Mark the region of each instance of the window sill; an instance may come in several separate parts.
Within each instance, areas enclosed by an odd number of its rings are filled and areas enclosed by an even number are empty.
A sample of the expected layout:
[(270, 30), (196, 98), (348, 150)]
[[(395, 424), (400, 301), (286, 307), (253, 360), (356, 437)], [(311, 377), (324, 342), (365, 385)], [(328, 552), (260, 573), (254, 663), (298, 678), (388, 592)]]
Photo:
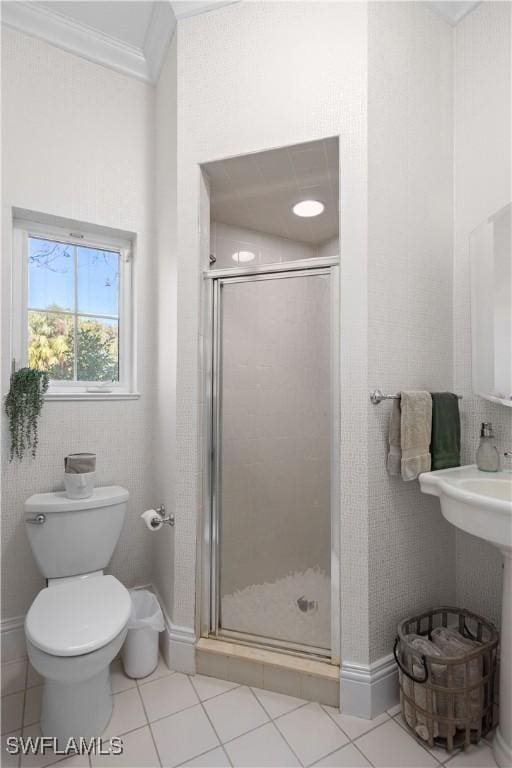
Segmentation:
[(120, 401), (137, 400), (142, 396), (137, 392), (133, 393), (123, 392), (74, 392), (70, 391), (64, 392), (57, 392), (47, 392), (44, 397), (45, 401), (112, 401), (116, 400)]

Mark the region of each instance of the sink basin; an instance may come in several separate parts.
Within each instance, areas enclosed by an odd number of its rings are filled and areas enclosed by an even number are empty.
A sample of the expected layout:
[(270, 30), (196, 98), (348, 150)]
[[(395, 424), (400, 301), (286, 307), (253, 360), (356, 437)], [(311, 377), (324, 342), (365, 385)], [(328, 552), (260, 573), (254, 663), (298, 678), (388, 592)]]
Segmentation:
[(439, 497), (442, 515), (452, 524), (462, 530), (487, 541), (499, 548), (504, 558), (504, 568), (501, 623), (500, 704), (500, 722), (493, 741), (493, 753), (499, 768), (509, 768), (512, 764), (512, 471), (503, 471), (492, 473), (482, 472), (474, 465), (424, 473), (418, 476), (422, 492)]
[(468, 533), (486, 540), (498, 547), (502, 552), (506, 550), (512, 554), (512, 472), (505, 470), (494, 473), (482, 472), (474, 465), (423, 473), (419, 478), (421, 490), (425, 493), (440, 497), (442, 515), (452, 524)]
[(512, 502), (512, 484), (509, 479), (497, 479), (492, 480), (484, 479), (469, 479), (460, 481), (460, 487), (469, 492), (478, 494), (505, 501)]

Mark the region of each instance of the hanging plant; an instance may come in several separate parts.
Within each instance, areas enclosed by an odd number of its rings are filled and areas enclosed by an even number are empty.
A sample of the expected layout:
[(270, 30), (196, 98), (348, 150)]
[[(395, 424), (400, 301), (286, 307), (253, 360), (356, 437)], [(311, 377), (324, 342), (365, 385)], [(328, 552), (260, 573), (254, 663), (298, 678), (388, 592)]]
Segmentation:
[(26, 450), (31, 449), (32, 456), (35, 457), (38, 440), (38, 421), (44, 401), (44, 396), (49, 386), (49, 377), (47, 372), (25, 367), (18, 370), (13, 370), (10, 382), (10, 388), (5, 401), (5, 411), (9, 419), (9, 425), (11, 437), (10, 460), (12, 461), (15, 456), (21, 461)]

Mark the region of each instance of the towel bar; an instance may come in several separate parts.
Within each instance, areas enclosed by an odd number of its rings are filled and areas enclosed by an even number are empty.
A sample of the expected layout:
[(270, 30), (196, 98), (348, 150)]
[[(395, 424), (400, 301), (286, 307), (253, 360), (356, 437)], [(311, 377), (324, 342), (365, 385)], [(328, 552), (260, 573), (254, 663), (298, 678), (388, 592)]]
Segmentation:
[[(370, 394), (370, 400), (373, 405), (380, 404), (383, 400), (391, 400), (400, 399), (400, 394), (391, 395), (383, 393), (380, 389), (374, 389)], [(458, 399), (462, 399), (462, 395), (457, 395)]]

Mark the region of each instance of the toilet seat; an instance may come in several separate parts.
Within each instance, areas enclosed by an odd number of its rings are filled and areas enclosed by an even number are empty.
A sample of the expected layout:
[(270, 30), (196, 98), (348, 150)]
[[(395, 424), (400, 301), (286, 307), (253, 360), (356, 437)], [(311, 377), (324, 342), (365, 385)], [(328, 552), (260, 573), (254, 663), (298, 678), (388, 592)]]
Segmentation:
[(46, 588), (40, 591), (28, 612), (25, 622), (25, 630), (27, 638), (35, 647), (53, 656), (78, 656), (93, 652), (112, 641), (126, 627), (131, 611), (131, 602), (128, 591), (115, 577), (110, 575), (84, 579), (78, 579)]

